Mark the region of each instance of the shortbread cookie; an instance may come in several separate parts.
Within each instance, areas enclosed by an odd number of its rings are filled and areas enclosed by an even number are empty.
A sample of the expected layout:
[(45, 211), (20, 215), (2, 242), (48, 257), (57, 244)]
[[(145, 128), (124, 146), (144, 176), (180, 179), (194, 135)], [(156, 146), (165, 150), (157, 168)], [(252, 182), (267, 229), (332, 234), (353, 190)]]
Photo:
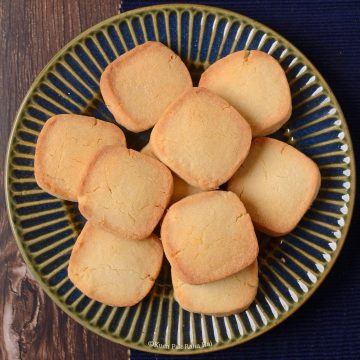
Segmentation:
[(188, 70), (180, 58), (171, 50), (159, 42), (149, 42), (138, 46), (122, 55), (108, 66), (101, 76), (100, 87), (102, 95), (107, 106), (114, 116), (116, 121), (131, 131), (138, 132), (151, 128), (156, 123), (167, 106), (172, 102), (184, 91), (192, 87), (192, 81)]
[(228, 189), (239, 195), (251, 217), (256, 228), (271, 236), (279, 236), (290, 232), (297, 224), (311, 205), (319, 190), (321, 179), (320, 171), (313, 161), (295, 148), (283, 142), (270, 138), (255, 138), (253, 142), (247, 159), (229, 182)]
[(226, 316), (240, 312), (246, 309), (253, 301), (256, 295), (258, 286), (258, 271), (257, 260), (249, 266), (237, 273), (226, 278), (205, 284), (199, 285), (194, 285), (183, 282), (177, 275), (173, 267), (171, 272), (174, 291), (174, 297), (181, 307), (188, 311), (192, 312), (218, 316)]
[(78, 115), (66, 114), (61, 115), (56, 115), (47, 120), (37, 140), (35, 156), (35, 163), (34, 167), (36, 180), (39, 186), (50, 194), (62, 199), (72, 201), (77, 201), (78, 189), (81, 179), (87, 166), (97, 152), (105, 146), (115, 144), (126, 146), (125, 136), (120, 128), (113, 124), (90, 117)]
[(150, 141), (152, 149), (158, 158), (179, 176), (188, 183), (203, 190), (215, 189), (228, 180), (235, 172), (244, 160), (248, 152), (251, 141), (251, 131), (249, 125), (238, 112), (223, 99), (203, 88), (193, 88), (185, 93), (167, 109), (152, 131)]
[(179, 278), (188, 284), (202, 284), (218, 280), (236, 273), (253, 263), (258, 253), (258, 244), (251, 220), (242, 203), (234, 193), (225, 191), (210, 191), (189, 196), (172, 205), (165, 215), (161, 229), (161, 238), (167, 258)]
[(69, 277), (76, 287), (89, 297), (108, 305), (115, 306), (130, 306), (136, 304), (146, 296), (153, 286), (161, 268), (163, 253), (161, 243), (155, 234), (141, 241), (133, 241), (121, 236), (109, 232), (94, 224), (87, 222), (73, 248), (69, 263), (68, 272)]
[(290, 117), (292, 108), (291, 101), (291, 94), (285, 73), (279, 63), (271, 56), (263, 52), (254, 50), (253, 51), (243, 50), (229, 55), (222, 59), (217, 61), (206, 70), (202, 75), (200, 81), (199, 86), (207, 88), (225, 99), (240, 112), (249, 123), (251, 127), (253, 136), (261, 136), (271, 134), (280, 128)]
[[(174, 187), (173, 194), (172, 196), (169, 204), (172, 204), (180, 200), (185, 197), (202, 191), (202, 190), (191, 185), (187, 183), (182, 179), (179, 177), (174, 173), (173, 174), (173, 179)], [(141, 151), (141, 153), (145, 154), (152, 157), (156, 158), (156, 156), (153, 152), (151, 148), (150, 143), (148, 143)]]
[(85, 218), (99, 224), (105, 228), (131, 239), (142, 239), (150, 235), (159, 221), (171, 197), (173, 189), (173, 182), (171, 172), (159, 161), (136, 151), (117, 146), (109, 146), (98, 153), (90, 164), (80, 188), (79, 203), (79, 209)]

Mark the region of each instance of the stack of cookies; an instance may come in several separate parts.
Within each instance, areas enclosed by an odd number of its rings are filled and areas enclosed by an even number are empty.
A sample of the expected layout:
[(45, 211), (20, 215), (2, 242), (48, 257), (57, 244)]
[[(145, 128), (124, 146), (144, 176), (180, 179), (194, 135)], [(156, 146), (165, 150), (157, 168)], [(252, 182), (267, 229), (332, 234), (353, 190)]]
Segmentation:
[[(116, 125), (92, 118), (78, 115), (56, 115), (47, 121), (38, 139), (35, 157), (35, 174), (38, 184), (45, 190), (62, 199), (79, 202), (79, 210), (88, 221), (74, 245), (68, 269), (70, 279), (86, 295), (103, 303), (116, 306), (130, 306), (142, 300), (151, 289), (160, 271), (164, 252), (170, 264), (175, 298), (185, 310), (219, 316), (236, 313), (248, 307), (256, 295), (258, 284), (258, 244), (254, 228), (272, 236), (287, 234), (296, 226), (316, 196), (320, 185), (320, 173), (315, 163), (290, 145), (265, 136), (279, 129), (291, 116), (291, 99), (289, 86), (281, 66), (270, 56), (259, 51), (239, 51), (216, 62), (203, 73), (198, 87), (193, 87), (189, 71), (179, 57), (164, 45), (154, 42), (147, 42), (122, 55), (106, 68), (101, 78), (100, 87), (105, 102), (117, 122), (132, 132), (140, 132), (152, 128), (149, 144), (139, 152), (127, 148), (124, 134)], [(160, 239), (153, 232), (160, 222)]]

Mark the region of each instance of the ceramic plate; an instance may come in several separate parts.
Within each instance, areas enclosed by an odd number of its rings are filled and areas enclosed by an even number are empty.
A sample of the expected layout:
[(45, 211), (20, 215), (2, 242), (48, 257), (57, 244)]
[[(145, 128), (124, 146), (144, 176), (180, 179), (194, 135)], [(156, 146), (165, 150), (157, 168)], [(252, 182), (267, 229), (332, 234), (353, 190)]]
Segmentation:
[[(349, 132), (341, 110), (330, 88), (315, 68), (303, 54), (281, 36), (263, 25), (239, 14), (215, 8), (191, 5), (166, 5), (138, 9), (111, 18), (91, 28), (66, 45), (50, 62), (39, 75), (31, 87), (19, 110), (10, 139), (7, 161), (7, 204), (15, 237), (22, 254), (30, 269), (48, 295), (68, 314), (87, 328), (117, 343), (140, 350), (161, 353), (195, 353), (218, 350), (247, 341), (267, 331), (284, 320), (301, 306), (315, 291), (331, 269), (343, 245), (349, 225), (355, 196), (354, 159)], [(200, 74), (208, 65), (232, 52), (243, 49), (257, 49), (269, 53), (280, 62), (286, 73), (291, 87), (293, 106), (292, 118), (276, 135), (313, 159), (321, 169), (322, 183), (320, 192), (313, 205), (293, 232), (284, 237), (274, 238), (259, 235), (260, 248), (259, 263), (260, 285), (256, 299), (247, 311), (231, 316), (218, 318), (190, 313), (181, 309), (174, 299), (170, 281), (168, 263), (164, 264), (161, 274), (150, 294), (136, 306), (124, 308), (111, 307), (89, 299), (73, 286), (67, 275), (67, 266), (72, 247), (84, 223), (78, 211), (77, 204), (59, 200), (42, 191), (36, 184), (33, 171), (35, 146), (39, 132), (47, 119), (54, 114), (65, 113), (85, 114), (113, 122), (113, 118), (104, 104), (99, 91), (99, 78), (104, 68), (118, 56), (147, 40), (161, 41), (179, 54), (189, 67), (196, 83)], [(139, 149), (147, 142), (148, 132), (136, 135), (126, 131), (129, 146)]]

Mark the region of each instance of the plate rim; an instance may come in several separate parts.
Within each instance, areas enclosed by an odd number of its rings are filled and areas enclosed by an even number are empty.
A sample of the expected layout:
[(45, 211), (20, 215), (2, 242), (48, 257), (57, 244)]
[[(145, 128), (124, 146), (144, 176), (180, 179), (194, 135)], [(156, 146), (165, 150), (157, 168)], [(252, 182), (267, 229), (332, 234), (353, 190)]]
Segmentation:
[[(4, 166), (4, 182), (5, 200), (9, 222), (18, 248), (24, 261), (31, 273), (42, 289), (58, 307), (75, 321), (92, 332), (115, 343), (134, 350), (158, 354), (177, 355), (190, 355), (208, 353), (222, 350), (242, 344), (258, 337), (284, 322), (307, 302), (322, 284), (335, 264), (341, 252), (348, 235), (352, 220), (356, 193), (356, 177), (355, 154), (349, 129), (346, 119), (333, 91), (319, 71), (303, 52), (301, 51), (286, 38), (270, 27), (245, 15), (219, 7), (189, 3), (187, 4), (181, 3), (179, 4), (163, 4), (141, 7), (112, 16), (90, 27), (73, 38), (55, 53), (34, 79), (20, 104), (13, 121), (8, 141)], [(349, 147), (348, 151), (352, 160), (350, 164), (351, 176), (350, 199), (348, 205), (348, 220), (342, 230), (342, 236), (339, 240), (337, 249), (318, 281), (298, 302), (279, 318), (274, 320), (262, 329), (243, 338), (213, 347), (189, 350), (165, 349), (141, 345), (134, 342), (129, 342), (120, 337), (116, 338), (111, 336), (97, 327), (87, 322), (72, 311), (56, 296), (42, 279), (28, 257), (26, 250), (21, 241), (21, 236), (18, 232), (15, 222), (14, 210), (12, 210), (9, 186), (9, 168), (12, 145), (16, 131), (21, 120), (24, 108), (34, 90), (56, 60), (60, 58), (65, 52), (79, 41), (107, 24), (149, 11), (164, 10), (184, 10), (189, 8), (194, 8), (199, 11), (205, 11), (217, 15), (220, 10), (223, 15), (244, 20), (260, 29), (272, 34), (279, 39), (288, 47), (292, 48), (305, 61), (306, 65), (325, 86), (330, 98), (338, 112), (339, 117), (344, 120), (342, 126)]]

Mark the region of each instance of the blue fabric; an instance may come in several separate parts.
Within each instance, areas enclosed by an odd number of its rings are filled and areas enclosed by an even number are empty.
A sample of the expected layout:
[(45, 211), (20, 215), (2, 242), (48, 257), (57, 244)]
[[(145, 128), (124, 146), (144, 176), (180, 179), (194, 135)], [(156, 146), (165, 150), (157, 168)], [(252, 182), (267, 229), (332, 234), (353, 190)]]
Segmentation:
[[(269, 332), (245, 344), (226, 350), (209, 354), (181, 357), (195, 359), (272, 359), (360, 359), (360, 269), (359, 208), (355, 206), (352, 225), (342, 252), (332, 271), (311, 299), (299, 310), (283, 323)], [(360, 1), (285, 0), (281, 1), (266, 0), (218, 1), (194, 1), (193, 3), (217, 6), (238, 12), (257, 20), (269, 26), (287, 38), (305, 54), (321, 72), (333, 90), (343, 110), (351, 132), (355, 153), (360, 149)], [(123, 0), (122, 11), (155, 4), (176, 3), (171, 1)], [(131, 359), (179, 359), (179, 357), (149, 354), (131, 350)]]

